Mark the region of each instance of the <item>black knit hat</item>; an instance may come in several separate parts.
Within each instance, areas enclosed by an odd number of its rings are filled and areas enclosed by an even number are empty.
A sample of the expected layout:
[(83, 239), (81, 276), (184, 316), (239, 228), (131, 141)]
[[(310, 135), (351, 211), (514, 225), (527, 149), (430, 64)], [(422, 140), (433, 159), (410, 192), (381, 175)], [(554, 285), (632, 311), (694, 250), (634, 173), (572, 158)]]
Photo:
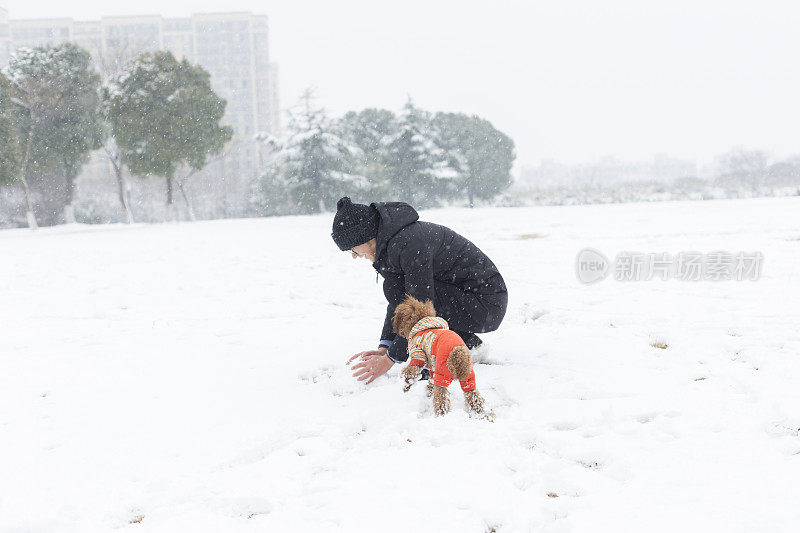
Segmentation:
[(342, 197), (337, 203), (337, 211), (334, 218), (333, 225), (332, 237), (337, 246), (344, 251), (365, 243), (377, 236), (379, 217), (377, 210), (370, 206), (362, 204), (353, 204), (349, 197)]

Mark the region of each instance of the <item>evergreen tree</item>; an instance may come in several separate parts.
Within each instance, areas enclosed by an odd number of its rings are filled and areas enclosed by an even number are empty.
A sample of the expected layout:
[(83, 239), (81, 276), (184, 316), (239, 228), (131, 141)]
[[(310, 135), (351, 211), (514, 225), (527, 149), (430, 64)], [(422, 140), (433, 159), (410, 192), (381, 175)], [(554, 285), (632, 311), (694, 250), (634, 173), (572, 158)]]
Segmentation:
[(455, 176), (455, 171), (448, 163), (447, 154), (440, 147), (437, 133), (432, 126), (430, 114), (416, 107), (409, 98), (404, 108), (399, 121), (397, 132), (386, 140), (386, 158), (384, 163), (387, 177), (396, 199), (418, 206), (425, 207), (436, 205), (439, 199), (447, 195), (450, 184), (449, 180)]
[(272, 165), (254, 182), (250, 202), (251, 206), (259, 216), (269, 216), (298, 214), (302, 212), (292, 200), (289, 184), (285, 180), (277, 166)]
[(20, 171), (22, 162), (22, 152), (19, 139), (18, 122), (19, 109), (11, 100), (11, 87), (6, 77), (0, 72), (0, 185), (10, 184), (16, 180)]
[(493, 127), (489, 121), (476, 116), (452, 113), (437, 113), (434, 120), (436, 129), (439, 133), (441, 143), (450, 156), (451, 165), (457, 169), (458, 177), (455, 181), (457, 190), (468, 198), (470, 207), (474, 206), (475, 198), (487, 200), (493, 198), (511, 185), (512, 181), (511, 170), (515, 157), (513, 140)]
[(209, 156), (219, 154), (232, 136), (232, 128), (220, 124), (227, 103), (211, 89), (209, 73), (198, 65), (192, 65), (185, 59), (179, 62), (170, 52), (159, 51), (140, 55), (118, 76), (111, 82), (104, 96), (107, 108), (107, 116), (113, 136), (122, 156), (121, 161), (128, 166), (132, 174), (141, 177), (157, 175), (166, 179), (166, 198), (168, 217), (174, 218), (174, 180), (177, 169), (182, 166), (189, 167), (188, 175), (206, 166)]
[[(317, 213), (331, 209), (342, 195), (357, 192), (366, 186), (365, 178), (355, 172), (356, 162), (362, 155), (358, 146), (345, 140), (341, 137), (324, 110), (314, 106), (313, 95), (310, 90), (305, 90), (300, 103), (290, 115), (287, 129), (288, 135), (283, 142), (270, 138), (265, 140), (275, 152), (276, 171), (283, 179), (289, 188), (293, 198), (303, 212)], [(271, 180), (276, 183), (276, 178), (272, 175)]]
[(75, 222), (72, 205), (75, 187), (75, 180), (91, 151), (100, 147), (104, 140), (104, 131), (99, 111), (99, 76), (94, 72), (89, 53), (70, 42), (59, 45), (18, 50), (12, 57), (7, 68), (15, 96), (27, 110), (25, 129), (30, 134), (29, 163), (41, 169), (59, 168), (66, 182), (63, 208), (65, 223)]
[(32, 206), (30, 191), (26, 177), (31, 144), (32, 131), (30, 127), (30, 110), (29, 106), (14, 96), (15, 90), (6, 76), (0, 73), (0, 140), (3, 144), (0, 150), (0, 185), (18, 181), (22, 187), (28, 224), (31, 229), (38, 229), (38, 224)]
[(368, 180), (368, 190), (364, 191), (366, 196), (375, 197), (386, 197), (391, 191), (386, 175), (386, 162), (388, 158), (387, 146), (391, 140), (399, 132), (399, 124), (397, 116), (391, 111), (382, 109), (368, 108), (359, 112), (351, 111), (345, 114), (338, 122), (338, 127), (343, 138), (359, 147), (362, 155), (358, 163), (360, 168), (359, 172)]

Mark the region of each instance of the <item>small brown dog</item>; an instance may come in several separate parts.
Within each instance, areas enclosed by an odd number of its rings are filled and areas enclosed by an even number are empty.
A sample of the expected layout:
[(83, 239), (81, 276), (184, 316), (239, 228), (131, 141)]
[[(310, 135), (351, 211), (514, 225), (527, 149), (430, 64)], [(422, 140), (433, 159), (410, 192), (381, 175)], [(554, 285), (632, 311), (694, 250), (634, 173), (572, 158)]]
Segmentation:
[(437, 417), (450, 411), (448, 388), (453, 379), (458, 380), (465, 395), (465, 402), (470, 411), (479, 415), (484, 413), (484, 401), (476, 389), (475, 376), (469, 350), (459, 335), (451, 330), (445, 320), (436, 316), (435, 308), (430, 300), (422, 302), (407, 294), (402, 303), (397, 305), (393, 319), (393, 328), (395, 332), (408, 340), (409, 363), (401, 372), (405, 383), (403, 389), (406, 393), (419, 378), (422, 368), (427, 368), (431, 375), (428, 385), (428, 395), (433, 397), (434, 412)]

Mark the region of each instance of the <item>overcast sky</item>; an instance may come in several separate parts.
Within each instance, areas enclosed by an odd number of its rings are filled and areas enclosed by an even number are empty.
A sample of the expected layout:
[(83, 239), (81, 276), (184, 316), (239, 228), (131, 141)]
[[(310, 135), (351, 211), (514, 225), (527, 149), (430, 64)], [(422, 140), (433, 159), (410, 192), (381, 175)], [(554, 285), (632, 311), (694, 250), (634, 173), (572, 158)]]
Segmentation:
[(409, 94), (423, 108), (479, 114), (515, 139), (520, 164), (537, 164), (543, 157), (569, 162), (589, 162), (608, 154), (624, 159), (647, 159), (658, 153), (698, 159), (701, 165), (732, 146), (766, 149), (778, 157), (800, 151), (800, 2), (592, 0), (535, 2), (406, 0), (394, 2), (347, 0), (309, 2), (297, 0), (200, 0), (184, 3), (150, 0), (127, 3), (102, 0), (0, 0), (12, 18), (68, 17), (86, 19), (112, 15), (153, 14), (182, 17), (194, 12), (249, 11), (270, 16), (272, 60), (279, 64), (282, 107), (293, 104), (304, 87), (316, 86), (320, 104), (333, 113), (373, 106), (399, 110)]

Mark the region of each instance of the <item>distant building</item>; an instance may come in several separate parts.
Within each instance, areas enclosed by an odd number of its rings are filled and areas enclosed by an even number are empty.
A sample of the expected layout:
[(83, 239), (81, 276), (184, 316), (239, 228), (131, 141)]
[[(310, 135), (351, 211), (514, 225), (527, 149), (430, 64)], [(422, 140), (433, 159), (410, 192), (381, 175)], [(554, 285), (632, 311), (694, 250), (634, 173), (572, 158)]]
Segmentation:
[[(144, 51), (169, 50), (179, 59), (184, 57), (209, 71), (213, 89), (227, 101), (224, 123), (233, 127), (234, 138), (223, 160), (212, 163), (203, 173), (208, 176), (220, 174), (229, 190), (245, 188), (261, 169), (259, 146), (253, 139), (256, 132), (265, 131), (277, 136), (281, 129), (277, 83), (277, 66), (269, 60), (268, 17), (247, 12), (197, 14), (184, 18), (164, 18), (158, 15), (146, 16), (105, 17), (94, 21), (76, 21), (69, 18), (18, 20), (9, 20), (7, 11), (0, 7), (0, 68), (6, 66), (10, 56), (17, 48), (59, 44), (70, 41), (91, 52), (99, 72), (105, 77), (113, 76), (126, 61)], [(101, 157), (85, 170), (90, 174), (100, 171)]]
[(697, 177), (697, 165), (695, 161), (672, 158), (664, 155), (658, 155), (651, 161), (625, 162), (607, 156), (594, 164), (570, 165), (562, 164), (550, 159), (544, 160), (536, 167), (522, 167), (520, 185), (541, 188), (575, 185), (604, 186), (624, 182), (642, 182), (647, 181), (666, 182), (682, 178)]

